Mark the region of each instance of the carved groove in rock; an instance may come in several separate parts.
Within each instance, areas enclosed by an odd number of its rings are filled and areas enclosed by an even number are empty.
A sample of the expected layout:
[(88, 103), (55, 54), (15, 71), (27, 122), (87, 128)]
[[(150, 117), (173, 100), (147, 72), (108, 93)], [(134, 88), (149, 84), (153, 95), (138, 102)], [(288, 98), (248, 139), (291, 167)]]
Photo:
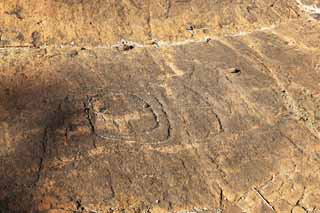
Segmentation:
[(157, 98), (150, 96), (150, 95), (145, 98), (138, 95), (125, 92), (107, 92), (104, 94), (98, 95), (94, 97), (93, 108), (95, 115), (95, 132), (100, 138), (115, 140), (123, 140), (147, 143), (162, 143), (167, 141), (171, 137), (170, 121), (162, 105)]

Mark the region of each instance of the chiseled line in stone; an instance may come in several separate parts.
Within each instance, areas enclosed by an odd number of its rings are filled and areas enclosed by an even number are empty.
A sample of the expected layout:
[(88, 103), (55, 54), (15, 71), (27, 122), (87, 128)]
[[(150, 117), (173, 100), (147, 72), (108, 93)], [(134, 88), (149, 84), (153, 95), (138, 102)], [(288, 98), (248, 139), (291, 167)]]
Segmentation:
[[(131, 41), (127, 41), (128, 43), (129, 44), (134, 46), (134, 48), (152, 48), (159, 47), (157, 48), (168, 47), (181, 46), (190, 44), (195, 43), (203, 43), (207, 42), (211, 40), (219, 40), (220, 38), (233, 37), (239, 37), (249, 35), (258, 32), (269, 31), (279, 26), (279, 24), (275, 25), (274, 24), (268, 27), (264, 27), (251, 31), (241, 31), (234, 34), (230, 34), (224, 35), (220, 37), (219, 36), (215, 37), (215, 36), (203, 38), (204, 39), (188, 39), (181, 41), (177, 41), (173, 42), (169, 41), (163, 41), (161, 40), (156, 42), (156, 44), (144, 44), (136, 42)], [(45, 45), (41, 46), (40, 49), (45, 49), (49, 47), (53, 47), (59, 49), (72, 48), (76, 48), (76, 47), (80, 48), (97, 49), (114, 49), (119, 46), (120, 46), (120, 42), (115, 44), (109, 45), (100, 45), (91, 47), (72, 45), (55, 45), (51, 46)], [(6, 46), (0, 47), (0, 51), (2, 49), (35, 49), (31, 46), (26, 45), (24, 46)]]
[(263, 200), (264, 204), (274, 212), (275, 212), (275, 209), (274, 208), (270, 203), (261, 193), (257, 188), (253, 188), (253, 189), (259, 197)]
[(309, 51), (307, 52), (312, 51), (319, 51), (319, 48), (307, 46), (301, 42), (299, 41), (298, 41), (292, 37), (289, 37), (283, 33), (280, 32), (275, 30), (270, 30), (269, 32), (273, 34), (283, 40), (290, 43), (291, 41), (291, 44), (290, 45), (296, 48), (299, 48), (299, 50), (303, 51), (303, 49)]
[[(295, 116), (300, 119), (304, 117), (305, 112), (299, 105), (289, 92), (284, 84), (280, 79), (274, 70), (274, 68), (269, 66), (269, 64), (267, 64), (263, 61), (260, 59), (265, 58), (261, 52), (258, 49), (254, 48), (250, 48), (258, 54), (258, 58), (254, 59), (251, 58), (244, 55), (242, 55), (250, 61), (257, 63), (261, 66), (261, 65), (267, 70), (268, 70), (271, 76), (275, 81), (277, 85), (281, 90), (286, 91), (284, 98), (285, 98), (285, 104), (289, 111), (291, 109), (294, 115)], [(309, 122), (305, 122), (306, 126), (312, 134), (316, 137), (320, 139), (320, 132)], [(220, 43), (221, 42), (228, 47), (237, 52), (235, 48), (227, 42), (222, 39), (220, 39)], [(269, 32), (274, 33), (276, 33), (272, 30), (269, 30)], [(310, 121), (309, 117), (311, 116), (307, 115), (307, 116)]]
[[(252, 48), (253, 52), (254, 51), (258, 54), (258, 58), (254, 59), (252, 59), (247, 57), (245, 57), (254, 62), (258, 62), (261, 65), (267, 70), (268, 70), (270, 75), (275, 81), (277, 85), (282, 91), (286, 91), (284, 95), (285, 104), (288, 110), (292, 112), (294, 116), (299, 119), (303, 118), (307, 112), (301, 107), (299, 105), (297, 102), (287, 89), (287, 88), (283, 82), (281, 81), (273, 67), (268, 64), (268, 60), (266, 64), (266, 62), (260, 59), (265, 58), (263, 54), (257, 49), (256, 48)], [(319, 139), (320, 139), (320, 132), (314, 127), (312, 123), (308, 122), (309, 120), (310, 122), (310, 117), (307, 113), (306, 115), (308, 119), (304, 122), (306, 126), (312, 134)], [(230, 45), (226, 44), (227, 45), (231, 48), (232, 48)]]
[[(208, 41), (212, 39), (213, 40), (219, 40), (219, 37), (206, 37), (208, 38), (200, 39), (189, 39), (182, 41), (173, 42), (165, 41), (160, 41), (157, 43), (161, 49), (161, 47), (182, 46), (185, 45), (192, 43), (203, 43)], [(279, 25), (272, 25), (268, 27), (264, 27), (251, 31), (241, 31), (234, 34), (228, 34), (220, 37), (239, 37), (249, 35), (256, 32), (268, 31), (273, 29), (277, 27)], [(137, 47), (139, 48), (147, 47), (151, 47), (154, 45), (149, 45), (137, 44), (136, 48)], [(137, 43), (132, 43), (135, 44)]]

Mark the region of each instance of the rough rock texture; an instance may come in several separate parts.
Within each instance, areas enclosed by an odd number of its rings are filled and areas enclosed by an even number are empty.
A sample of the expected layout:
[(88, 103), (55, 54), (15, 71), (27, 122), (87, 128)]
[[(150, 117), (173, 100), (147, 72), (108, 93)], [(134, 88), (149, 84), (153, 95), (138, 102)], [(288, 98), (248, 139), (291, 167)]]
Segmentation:
[[(0, 212), (239, 212), (320, 212), (320, 24), (315, 13), (317, 1), (226, 1), (133, 1), (88, 1), (84, 0), (16, 1), (7, 0), (0, 3), (0, 118)], [(116, 43), (122, 38), (133, 42)]]
[(2, 45), (6, 46), (19, 45), (50, 45), (54, 44), (58, 45), (74, 43), (78, 45), (92, 46), (113, 44), (121, 39), (125, 39), (140, 42), (147, 42), (155, 39), (172, 41), (194, 38), (202, 38), (210, 36), (251, 30), (255, 28), (285, 21), (291, 18), (298, 17), (300, 13), (294, 0), (277, 0), (272, 2), (265, 0), (254, 1), (250, 0), (119, 0), (31, 0), (27, 1), (3, 0), (0, 4), (1, 17), (0, 22), (2, 37)]

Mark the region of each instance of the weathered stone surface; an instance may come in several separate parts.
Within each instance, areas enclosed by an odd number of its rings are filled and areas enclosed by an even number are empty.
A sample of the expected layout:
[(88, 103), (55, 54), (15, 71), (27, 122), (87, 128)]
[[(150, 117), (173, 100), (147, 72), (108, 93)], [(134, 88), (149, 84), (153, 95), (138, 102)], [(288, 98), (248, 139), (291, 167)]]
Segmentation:
[(281, 0), (272, 2), (264, 0), (255, 1), (249, 0), (234, 1), (230, 0), (225, 1), (199, 0), (158, 0), (154, 1), (148, 0), (123, 0), (119, 1), (113, 0), (109, 1), (101, 0), (34, 0), (28, 1), (6, 0), (0, 3), (0, 25), (1, 41), (0, 45), (4, 46), (21, 45), (61, 45), (68, 45), (73, 44), (90, 46), (115, 44), (121, 39), (143, 42), (154, 39), (171, 41), (175, 40), (196, 39), (204, 38), (209, 36), (235, 32), (253, 30), (258, 27), (267, 26), (298, 17), (302, 13), (298, 10), (297, 3), (293, 0)]
[[(243, 20), (244, 8), (252, 1), (155, 1), (151, 2), (119, 1), (56, 1), (2, 2), (0, 9), (7, 17), (1, 19), (0, 81), (0, 212), (223, 212), (320, 212), (320, 174), (319, 170), (320, 136), (320, 23), (308, 15), (295, 1), (280, 1), (271, 7), (267, 1), (256, 1), (255, 23)], [(210, 26), (208, 34), (194, 35), (193, 41), (185, 40), (188, 36), (181, 30), (191, 19), (201, 26), (202, 21)], [(123, 37), (143, 43), (152, 38), (159, 38), (163, 42), (140, 45), (124, 43), (118, 49), (100, 45), (112, 44)], [(18, 42), (9, 32), (14, 28), (20, 32), (19, 37), (28, 39)], [(215, 29), (223, 19), (229, 20), (230, 28)], [(95, 31), (86, 23), (91, 21), (98, 25)], [(208, 35), (221, 35), (207, 40), (201, 39)], [(73, 41), (74, 45), (60, 47), (56, 46)], [(230, 19), (226, 18), (229, 10), (234, 12)], [(182, 42), (166, 42), (170, 40), (183, 40)], [(25, 48), (18, 45), (32, 45)]]

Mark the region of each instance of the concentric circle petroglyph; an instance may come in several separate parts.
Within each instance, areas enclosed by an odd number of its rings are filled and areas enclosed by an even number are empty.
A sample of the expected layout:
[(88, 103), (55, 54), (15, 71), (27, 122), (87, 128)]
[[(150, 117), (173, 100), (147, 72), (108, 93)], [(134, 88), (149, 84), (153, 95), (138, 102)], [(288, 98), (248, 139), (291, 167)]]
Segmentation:
[(149, 95), (141, 95), (125, 92), (108, 92), (108, 93), (97, 95), (93, 100), (92, 106), (95, 116), (95, 133), (101, 138), (117, 140), (125, 140), (148, 143), (166, 142), (171, 135), (170, 123), (169, 119), (162, 105), (157, 98)]

